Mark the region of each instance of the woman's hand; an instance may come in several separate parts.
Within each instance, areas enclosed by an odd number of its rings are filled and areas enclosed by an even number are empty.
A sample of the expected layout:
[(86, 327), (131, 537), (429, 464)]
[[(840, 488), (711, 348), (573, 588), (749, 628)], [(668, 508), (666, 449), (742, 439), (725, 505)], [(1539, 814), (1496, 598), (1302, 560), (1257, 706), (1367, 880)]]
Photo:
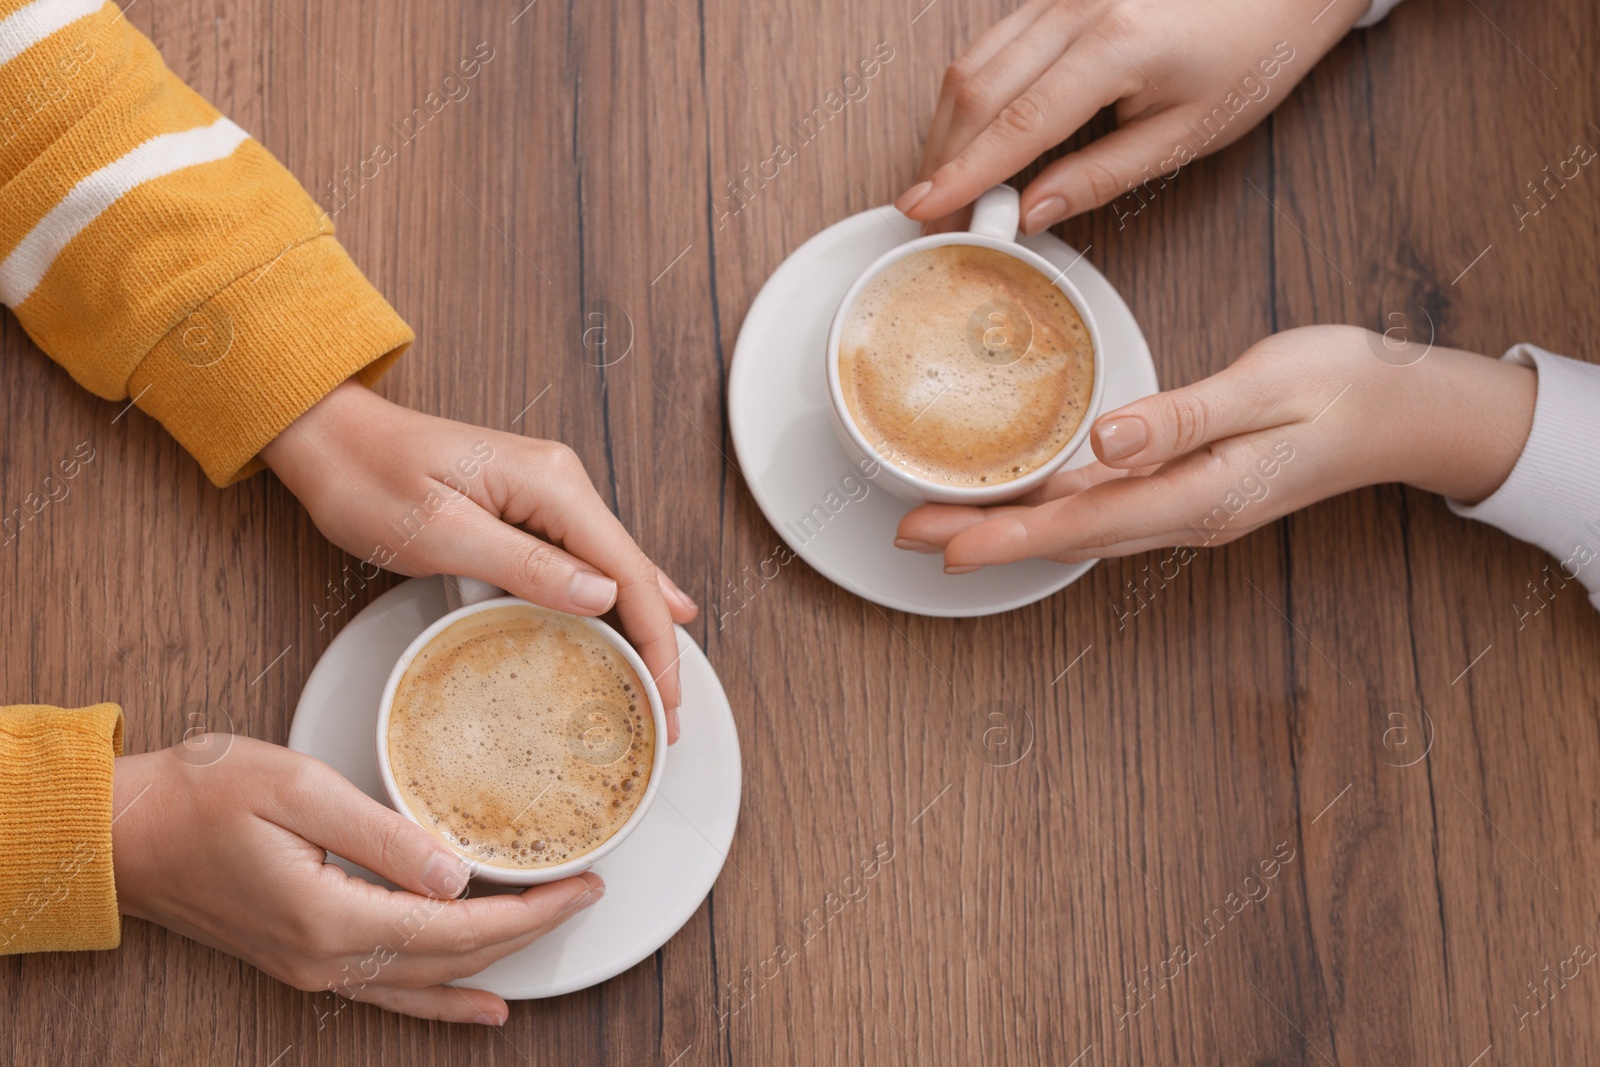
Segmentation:
[[(503, 999), (485, 991), (445, 986), (519, 950), (604, 894), (604, 883), (592, 873), (510, 894), (459, 900), (469, 874), (465, 864), (421, 827), (366, 796), (324, 763), (283, 748), (242, 737), (210, 734), (167, 750), (116, 759), (113, 783), (113, 856), (119, 909), (234, 955), (302, 991), (326, 991), (402, 1013), (443, 1020), (501, 1025), (509, 1012)], [(327, 848), (404, 887), (394, 892), (349, 876), (324, 860)]]
[(903, 549), (943, 553), (948, 574), (1035, 557), (1071, 562), (1169, 547), (1224, 544), (1301, 507), (1361, 486), (1399, 481), (1473, 504), (1490, 494), (1510, 474), (1531, 427), (1536, 388), (1533, 370), (1466, 352), (1424, 346), (1349, 326), (1324, 326), (1291, 330), (1257, 343), (1229, 368), (1198, 383), (1143, 399), (1098, 418), (1090, 437), (1099, 463), (1062, 473), (1015, 505), (984, 508), (932, 505), (916, 508), (901, 520), (896, 544)]
[(958, 228), (954, 213), (1084, 126), (1101, 108), (1115, 104), (1118, 129), (1049, 165), (1022, 193), (1023, 231), (1032, 233), (1139, 189), (1126, 213), (1135, 212), (1187, 163), (1233, 142), (1262, 120), (1369, 8), (1369, 0), (1336, 0), (1318, 14), (1319, 5), (1271, 0), (1032, 0), (982, 34), (947, 70), (927, 139), (918, 183), (901, 195), (896, 207), (935, 230)]
[(319, 402), (264, 449), (261, 456), (303, 503), (319, 529), (332, 542), (362, 559), (366, 579), (382, 568), (408, 575), (463, 575), (486, 580), (532, 602), (574, 614), (598, 616), (616, 605), (627, 633), (655, 677), (667, 710), (670, 743), (678, 738), (678, 647), (673, 623), (690, 621), (699, 610), (691, 599), (655, 567), (600, 498), (576, 454), (567, 446), (428, 416), (388, 402), (359, 384), (347, 381)]

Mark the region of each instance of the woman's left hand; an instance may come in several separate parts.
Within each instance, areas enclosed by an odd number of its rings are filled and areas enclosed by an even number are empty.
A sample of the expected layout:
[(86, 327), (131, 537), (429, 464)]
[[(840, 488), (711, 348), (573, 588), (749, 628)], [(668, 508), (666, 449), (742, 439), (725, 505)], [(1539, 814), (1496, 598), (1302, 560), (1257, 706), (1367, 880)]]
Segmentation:
[(1022, 191), (1023, 231), (1033, 233), (1137, 189), (1148, 194), (1173, 178), (1181, 166), (1237, 140), (1262, 120), (1368, 8), (1365, 0), (1328, 5), (1321, 15), (1291, 0), (1029, 0), (989, 29), (948, 67), (927, 136), (919, 181), (898, 198), (897, 208), (936, 231), (962, 228), (957, 213), (988, 187), (1004, 180), (1082, 128), (1102, 107), (1115, 106), (1116, 130), (1054, 161)]
[(616, 606), (625, 630), (654, 676), (668, 713), (669, 742), (678, 738), (678, 646), (673, 624), (694, 619), (698, 607), (647, 557), (600, 498), (576, 453), (563, 444), (518, 436), (422, 414), (388, 402), (358, 383), (346, 382), (316, 404), (263, 450), (262, 458), (301, 501), (327, 539), (363, 560), (371, 578), (379, 567), (407, 575), (461, 575), (486, 580), (530, 602), (573, 614), (596, 616)]

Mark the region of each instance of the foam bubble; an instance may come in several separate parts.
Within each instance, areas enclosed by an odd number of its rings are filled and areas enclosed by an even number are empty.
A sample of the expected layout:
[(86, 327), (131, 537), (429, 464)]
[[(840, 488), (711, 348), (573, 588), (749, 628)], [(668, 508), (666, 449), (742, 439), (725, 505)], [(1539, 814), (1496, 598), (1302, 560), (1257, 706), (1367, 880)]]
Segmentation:
[(581, 622), (536, 607), (512, 606), (483, 610), (444, 629), (415, 658), (398, 684), (391, 712), (388, 748), (393, 775), (409, 806), (425, 827), (484, 863), (515, 868), (546, 868), (586, 854), (611, 837), (636, 810), (648, 785), (655, 752), (654, 721), (638, 677), (622, 654)]
[[(847, 317), (840, 341), (839, 372), (846, 406), (863, 434), (890, 463), (928, 480), (956, 486), (985, 486), (1011, 481), (1045, 464), (1071, 440), (1086, 414), (1093, 385), (1093, 349), (1088, 331), (1072, 302), (1049, 279), (1013, 256), (981, 246), (945, 245), (900, 258), (864, 287)], [(973, 324), (975, 315), (993, 325)]]

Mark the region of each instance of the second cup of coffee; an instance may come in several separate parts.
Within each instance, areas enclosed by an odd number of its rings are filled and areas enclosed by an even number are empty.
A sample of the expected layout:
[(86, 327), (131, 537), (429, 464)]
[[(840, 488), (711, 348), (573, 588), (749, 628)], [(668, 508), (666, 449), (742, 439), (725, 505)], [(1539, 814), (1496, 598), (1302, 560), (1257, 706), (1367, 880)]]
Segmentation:
[(1060, 469), (1083, 443), (1101, 402), (1104, 366), (1099, 333), (1084, 300), (1062, 271), (1017, 242), (1018, 194), (1001, 185), (985, 193), (976, 205), (971, 230), (914, 239), (878, 258), (851, 287), (837, 310), (828, 339), (827, 374), (836, 435), (854, 459), (877, 468), (872, 475), (893, 494), (917, 502), (991, 505), (1025, 495)]

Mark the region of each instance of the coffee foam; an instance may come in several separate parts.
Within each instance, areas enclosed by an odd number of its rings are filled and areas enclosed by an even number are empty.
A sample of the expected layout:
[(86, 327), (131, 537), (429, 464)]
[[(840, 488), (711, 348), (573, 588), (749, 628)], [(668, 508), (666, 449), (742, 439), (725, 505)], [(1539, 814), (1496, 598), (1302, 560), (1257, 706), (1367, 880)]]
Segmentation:
[(387, 745), (393, 775), (402, 795), (422, 825), (476, 860), (499, 867), (534, 869), (552, 866), (587, 854), (615, 834), (638, 807), (649, 784), (655, 752), (654, 722), (648, 697), (631, 665), (617, 649), (580, 621), (532, 606), (509, 606), (482, 610), (449, 626), (428, 643), (404, 672), (392, 702)]
[(902, 256), (864, 287), (846, 317), (839, 348), (839, 377), (846, 406), (864, 437), (888, 462), (926, 480), (954, 486), (982, 487), (1015, 480), (1045, 464), (1071, 441), (1087, 412), (1093, 387), (1094, 355), (1089, 331), (1069, 298), (1044, 275), (1015, 257), (980, 245), (945, 245)]

